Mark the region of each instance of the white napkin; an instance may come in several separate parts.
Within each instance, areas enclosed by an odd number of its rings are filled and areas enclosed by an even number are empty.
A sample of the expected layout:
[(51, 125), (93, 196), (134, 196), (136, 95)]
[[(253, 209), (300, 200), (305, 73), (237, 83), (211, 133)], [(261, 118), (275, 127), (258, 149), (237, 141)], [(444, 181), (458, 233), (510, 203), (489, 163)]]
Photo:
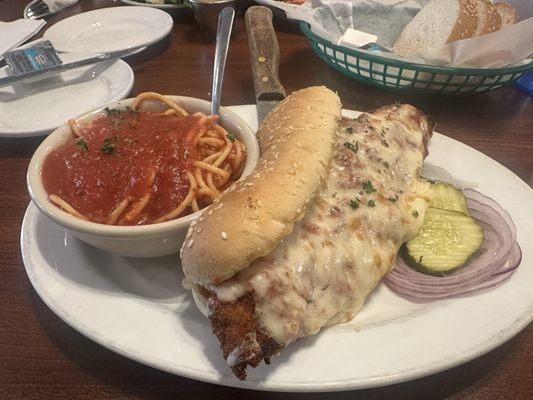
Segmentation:
[(373, 35), (368, 33), (350, 28), (348, 28), (340, 38), (337, 42), (337, 45), (357, 49), (370, 43), (376, 43), (378, 39), (378, 35)]
[(43, 1), (48, 7), (51, 12), (56, 12), (73, 5), (79, 1), (77, 0), (43, 0)]
[(20, 45), (36, 34), (47, 22), (43, 20), (21, 19), (11, 22), (0, 22), (0, 59), (4, 53)]

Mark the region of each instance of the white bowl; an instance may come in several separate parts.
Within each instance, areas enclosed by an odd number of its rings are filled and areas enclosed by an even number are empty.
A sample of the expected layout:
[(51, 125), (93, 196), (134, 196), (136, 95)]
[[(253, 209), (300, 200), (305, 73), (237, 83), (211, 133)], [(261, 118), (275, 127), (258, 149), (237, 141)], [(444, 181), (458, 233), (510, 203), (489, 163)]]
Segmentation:
[[(55, 148), (65, 143), (72, 138), (71, 130), (67, 123), (52, 132), (41, 144), (35, 152), (29, 164), (27, 176), (27, 186), (32, 200), (43, 214), (72, 233), (77, 238), (97, 248), (127, 256), (136, 257), (153, 257), (174, 254), (178, 253), (190, 223), (201, 214), (203, 210), (174, 220), (161, 223), (135, 226), (115, 226), (86, 221), (75, 217), (55, 206), (49, 199), (42, 182), (41, 172), (43, 163), (47, 155)], [(229, 110), (221, 108), (219, 122), (227, 131), (232, 133), (245, 144), (247, 151), (247, 157), (241, 178), (251, 173), (255, 168), (259, 160), (260, 153), (258, 143), (254, 133), (244, 120)], [(199, 111), (210, 114), (210, 102), (200, 99), (177, 96), (167, 96), (190, 113)], [(152, 111), (161, 111), (168, 108), (159, 102), (148, 100), (142, 103), (142, 109)], [(83, 124), (98, 116), (103, 114), (104, 107), (77, 118)], [(134, 99), (126, 99), (108, 106), (110, 108), (122, 107), (131, 105)]]

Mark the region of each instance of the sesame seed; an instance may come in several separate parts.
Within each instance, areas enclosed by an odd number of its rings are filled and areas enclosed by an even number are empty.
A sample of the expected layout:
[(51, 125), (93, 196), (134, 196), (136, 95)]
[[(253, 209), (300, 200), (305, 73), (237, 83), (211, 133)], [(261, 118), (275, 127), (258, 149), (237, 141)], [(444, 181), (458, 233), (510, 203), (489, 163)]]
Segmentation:
[(226, 232), (222, 231), (224, 232), (221, 232), (221, 236), (223, 240), (226, 240), (227, 239), (227, 235)]
[(194, 241), (191, 239), (188, 244), (187, 247), (190, 248), (192, 247)]

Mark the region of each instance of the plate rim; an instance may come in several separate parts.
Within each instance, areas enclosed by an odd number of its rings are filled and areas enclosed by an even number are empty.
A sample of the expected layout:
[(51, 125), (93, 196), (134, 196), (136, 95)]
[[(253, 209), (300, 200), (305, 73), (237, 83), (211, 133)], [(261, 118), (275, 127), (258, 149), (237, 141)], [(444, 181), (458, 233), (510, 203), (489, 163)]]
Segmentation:
[[(39, 216), (37, 208), (30, 202), (24, 216), (21, 231), (20, 242), (22, 257), (25, 269), (32, 286), (43, 301), (59, 318), (81, 334), (109, 350), (142, 364), (176, 375), (195, 380), (217, 385), (264, 391), (281, 392), (331, 392), (349, 390), (355, 390), (392, 385), (421, 378), (456, 367), (479, 357), (502, 345), (523, 330), (533, 319), (533, 300), (529, 305), (528, 310), (521, 315), (510, 325), (501, 330), (498, 338), (490, 338), (481, 344), (476, 346), (476, 350), (464, 356), (453, 358), (451, 363), (443, 362), (436, 364), (429, 368), (423, 367), (408, 370), (408, 372), (385, 377), (381, 376), (369, 377), (363, 382), (355, 383), (353, 379), (332, 381), (314, 386), (308, 382), (302, 382), (276, 383), (272, 386), (263, 382), (243, 382), (236, 380), (227, 379), (208, 372), (184, 368), (180, 365), (173, 368), (157, 364), (156, 360), (148, 360), (143, 358), (141, 353), (129, 352), (127, 348), (119, 348), (94, 331), (80, 329), (80, 325), (71, 320), (67, 313), (61, 312), (55, 303), (46, 296), (46, 287), (40, 287), (35, 281), (35, 275), (29, 264), (32, 263), (30, 252), (25, 250), (24, 242), (27, 235), (30, 213), (32, 212)], [(485, 154), (457, 140), (435, 132), (439, 136), (465, 147), (470, 151), (474, 150), (477, 156), (496, 164), (514, 181), (533, 192), (529, 185), (510, 170)], [(343, 110), (343, 116), (354, 117), (362, 112), (352, 110)], [(256, 105), (245, 105), (243, 106), (232, 106), (234, 111), (248, 107), (248, 112)], [(83, 328), (86, 324), (81, 324)]]
[[(135, 47), (147, 47), (165, 38), (172, 30), (174, 22), (171, 16), (162, 9), (154, 7), (149, 7), (134, 5), (125, 5), (123, 6), (114, 6), (96, 9), (73, 15), (63, 19), (55, 23), (46, 30), (43, 34), (43, 39), (51, 41), (57, 51), (64, 52), (84, 53), (85, 52), (96, 52), (106, 54), (129, 49)], [(55, 42), (50, 36), (50, 34), (54, 35), (55, 30), (60, 29), (62, 26), (72, 22), (72, 20), (80, 19), (90, 14), (120, 13), (122, 11), (115, 11), (120, 8), (123, 12), (126, 8), (130, 9), (135, 8), (142, 8), (145, 13), (147, 9), (155, 15), (158, 15), (165, 20), (165, 24), (157, 30), (158, 34), (153, 36), (153, 38), (141, 44), (124, 48), (104, 51), (94, 50), (81, 50), (70, 46)], [(146, 19), (142, 21), (146, 23)], [(144, 14), (140, 13), (137, 16)]]

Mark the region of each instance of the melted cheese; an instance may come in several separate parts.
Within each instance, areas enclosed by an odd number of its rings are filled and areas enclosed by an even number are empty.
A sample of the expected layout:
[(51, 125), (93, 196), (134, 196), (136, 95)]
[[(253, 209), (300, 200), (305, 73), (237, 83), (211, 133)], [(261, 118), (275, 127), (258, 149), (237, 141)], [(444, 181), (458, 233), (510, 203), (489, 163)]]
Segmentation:
[(317, 333), (322, 327), (351, 320), (362, 306), (366, 297), (393, 265), (400, 245), (416, 235), (422, 224), (429, 197), (429, 185), (419, 179), (425, 145), (415, 108), (407, 106), (394, 106), (372, 114), (366, 114), (355, 121), (344, 121), (336, 137), (335, 153), (330, 172), (324, 186), (307, 210), (304, 218), (295, 225), (291, 234), (282, 240), (270, 254), (253, 262), (250, 266), (222, 284), (211, 288), (220, 300), (232, 302), (249, 292), (253, 294), (257, 319), (265, 332), (280, 344), (286, 345), (301, 337)]

